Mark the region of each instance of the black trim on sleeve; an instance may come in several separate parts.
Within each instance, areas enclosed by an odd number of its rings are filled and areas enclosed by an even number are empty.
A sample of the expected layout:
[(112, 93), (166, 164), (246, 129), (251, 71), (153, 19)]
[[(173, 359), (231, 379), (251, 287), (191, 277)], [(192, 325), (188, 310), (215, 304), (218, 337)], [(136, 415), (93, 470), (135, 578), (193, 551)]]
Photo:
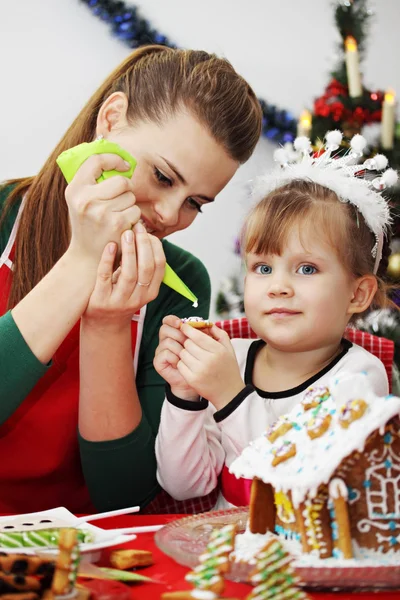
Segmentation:
[(198, 411), (206, 409), (208, 406), (208, 400), (201, 397), (199, 401), (195, 401), (185, 400), (180, 398), (176, 396), (172, 393), (170, 385), (166, 383), (166, 399), (173, 405), (178, 408), (185, 410), (194, 411)]
[(327, 366), (298, 386), (290, 389), (277, 392), (270, 392), (261, 389), (255, 386), (252, 381), (253, 377), (254, 362), (257, 354), (266, 343), (262, 340), (255, 340), (249, 347), (246, 363), (244, 380), (247, 385), (253, 385), (253, 388), (261, 398), (280, 399), (294, 396), (304, 391), (316, 381), (329, 372), (347, 353), (353, 346), (353, 343), (343, 337), (341, 341), (342, 350)]
[(218, 411), (215, 412), (213, 416), (216, 422), (218, 423), (225, 419), (237, 409), (240, 405), (254, 390), (253, 385), (246, 385), (228, 404)]

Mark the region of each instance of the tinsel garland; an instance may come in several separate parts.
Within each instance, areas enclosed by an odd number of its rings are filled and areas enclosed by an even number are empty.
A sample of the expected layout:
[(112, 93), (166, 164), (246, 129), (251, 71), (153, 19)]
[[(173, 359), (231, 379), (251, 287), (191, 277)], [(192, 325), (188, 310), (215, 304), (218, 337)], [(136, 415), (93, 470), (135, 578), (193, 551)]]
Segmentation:
[[(140, 15), (137, 7), (133, 5), (127, 5), (123, 0), (80, 0), (91, 9), (92, 13), (110, 25), (114, 36), (131, 48), (136, 48), (143, 45), (154, 44), (160, 44), (173, 48), (177, 46), (165, 35), (159, 32), (145, 19)], [(265, 137), (280, 144), (292, 142), (296, 136), (297, 121), (287, 110), (281, 109), (259, 98), (263, 114), (262, 129)]]
[[(372, 12), (367, 5), (367, 0), (337, 0), (335, 7), (335, 22), (342, 39), (338, 49), (339, 61), (332, 73), (333, 80), (328, 85), (323, 95), (315, 100), (311, 137), (314, 142), (323, 138), (326, 132), (340, 127), (349, 138), (366, 124), (380, 121), (383, 96), (382, 91), (371, 91), (364, 88), (362, 97), (357, 99), (356, 104), (349, 96), (347, 86), (347, 78), (344, 55), (344, 41), (349, 34), (356, 39), (360, 52), (364, 49), (367, 30)], [(131, 48), (154, 43), (173, 47), (177, 47), (168, 37), (151, 26), (150, 22), (141, 16), (137, 7), (126, 3), (122, 0), (81, 0), (98, 17), (111, 26), (113, 35)], [(297, 120), (286, 110), (269, 103), (263, 99), (259, 99), (263, 114), (263, 136), (280, 144), (294, 141), (297, 131)], [(396, 138), (395, 147), (388, 157), (394, 165), (400, 164), (400, 142)], [(375, 153), (380, 148), (374, 148)]]

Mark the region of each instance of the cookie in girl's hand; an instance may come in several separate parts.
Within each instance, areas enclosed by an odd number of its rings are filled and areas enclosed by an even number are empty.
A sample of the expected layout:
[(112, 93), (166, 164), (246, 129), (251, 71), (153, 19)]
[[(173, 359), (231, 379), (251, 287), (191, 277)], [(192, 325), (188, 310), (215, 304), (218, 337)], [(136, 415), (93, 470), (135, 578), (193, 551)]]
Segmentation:
[(181, 319), (182, 323), (183, 324), (187, 324), (197, 329), (203, 329), (210, 328), (215, 324), (209, 320), (206, 320), (201, 317), (192, 316), (194, 317), (183, 318)]

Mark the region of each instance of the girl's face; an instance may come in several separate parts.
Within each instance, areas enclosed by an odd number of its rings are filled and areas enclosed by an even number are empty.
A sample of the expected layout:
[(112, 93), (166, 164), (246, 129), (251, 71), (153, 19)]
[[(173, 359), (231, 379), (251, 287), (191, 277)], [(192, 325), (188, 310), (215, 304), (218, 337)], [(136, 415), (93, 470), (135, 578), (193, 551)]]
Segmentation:
[(301, 238), (299, 229), (295, 228), (289, 235), (287, 243), (281, 256), (273, 255), (268, 256), (252, 254), (246, 256), (247, 270), (245, 289), (245, 311), (252, 329), (271, 346), (286, 352), (299, 352), (318, 349), (339, 341), (343, 334), (351, 315), (350, 306), (355, 294), (356, 281), (346, 271), (333, 248), (312, 232), (312, 227), (303, 226)]
[(222, 146), (218, 144), (205, 127), (198, 122), (190, 113), (180, 112), (159, 125), (153, 122), (139, 122), (133, 126), (112, 129), (107, 135), (107, 139), (116, 142), (129, 152), (138, 161), (133, 176), (134, 188), (137, 204), (142, 213), (142, 219), (149, 233), (161, 238), (188, 227), (207, 204), (214, 201), (217, 194), (226, 186), (237, 170), (239, 163), (230, 157)]

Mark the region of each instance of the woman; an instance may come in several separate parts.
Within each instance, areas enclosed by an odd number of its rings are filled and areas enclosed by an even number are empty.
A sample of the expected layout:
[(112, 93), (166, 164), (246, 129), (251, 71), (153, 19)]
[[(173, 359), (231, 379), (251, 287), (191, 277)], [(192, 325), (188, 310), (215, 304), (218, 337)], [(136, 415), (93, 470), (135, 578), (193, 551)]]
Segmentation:
[[(1, 190), (0, 257), (0, 452), (8, 458), (0, 463), (0, 512), (25, 512), (63, 505), (75, 512), (101, 510), (137, 504), (144, 508), (158, 493), (154, 448), (165, 384), (155, 372), (152, 363), (162, 318), (169, 313), (185, 316), (194, 314), (189, 302), (161, 284), (166, 260), (200, 299), (196, 313), (207, 317), (210, 294), (209, 278), (203, 265), (193, 256), (163, 239), (168, 235), (189, 226), (205, 204), (214, 200), (255, 147), (260, 135), (261, 111), (253, 91), (227, 61), (200, 51), (185, 51), (150, 45), (131, 54), (106, 80), (78, 116), (36, 177), (9, 182)], [(54, 160), (62, 151), (100, 136), (119, 144), (139, 161), (132, 179), (117, 176), (96, 184), (96, 180), (105, 169), (128, 170), (127, 164), (118, 156), (105, 154), (87, 158), (68, 187)], [(105, 268), (104, 251), (114, 263), (119, 240), (124, 248), (121, 269), (111, 277), (96, 270)]]

